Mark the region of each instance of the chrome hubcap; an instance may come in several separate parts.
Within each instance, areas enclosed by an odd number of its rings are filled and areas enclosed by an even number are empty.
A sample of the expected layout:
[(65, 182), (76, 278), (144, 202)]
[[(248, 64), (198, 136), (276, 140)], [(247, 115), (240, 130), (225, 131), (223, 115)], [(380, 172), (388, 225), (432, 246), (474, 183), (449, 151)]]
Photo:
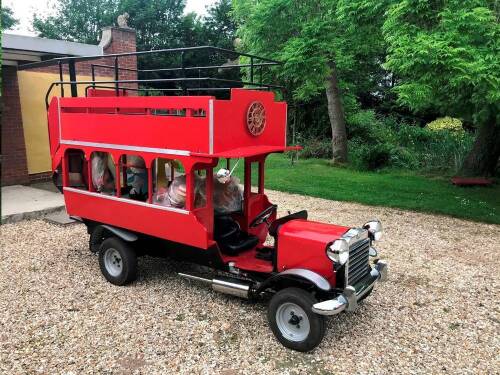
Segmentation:
[(285, 338), (290, 341), (299, 342), (305, 340), (309, 334), (310, 330), (310, 324), (307, 315), (303, 309), (295, 303), (288, 302), (279, 306), (276, 312), (276, 321), (278, 328), (283, 336)]
[(104, 263), (106, 269), (110, 275), (115, 277), (120, 275), (122, 271), (123, 267), (123, 262), (122, 258), (120, 254), (115, 248), (110, 248), (105, 251), (104, 257)]

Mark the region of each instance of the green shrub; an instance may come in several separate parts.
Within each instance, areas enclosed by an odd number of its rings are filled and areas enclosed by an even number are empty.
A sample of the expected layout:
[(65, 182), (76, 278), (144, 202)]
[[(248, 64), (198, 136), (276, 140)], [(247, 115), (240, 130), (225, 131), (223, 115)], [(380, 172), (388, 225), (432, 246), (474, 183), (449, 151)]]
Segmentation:
[(402, 169), (409, 169), (414, 170), (420, 168), (418, 157), (418, 155), (405, 147), (399, 146), (392, 149), (390, 159), (388, 164), (393, 168)]
[(332, 159), (332, 143), (330, 139), (302, 139), (302, 142), (298, 143), (304, 148), (299, 152), (300, 157), (305, 158), (309, 158)]
[(420, 145), (419, 149), (417, 149), (421, 161), (419, 169), (429, 171), (449, 171), (453, 173), (458, 171), (466, 155), (472, 147), (473, 141), (473, 137), (467, 133), (458, 134), (450, 131), (443, 130), (435, 132), (437, 136), (425, 144)]
[(402, 126), (396, 131), (397, 141), (398, 144), (407, 147), (411, 148), (416, 149), (420, 148), (426, 145), (426, 144), (435, 140), (439, 137), (439, 134), (433, 132), (428, 129), (415, 126), (405, 125), (407, 126)]
[(368, 149), (369, 150), (364, 156), (363, 162), (369, 170), (374, 170), (383, 168), (388, 166), (391, 156), (391, 148), (389, 144), (382, 143), (374, 146)]
[(397, 149), (397, 138), (395, 130), (397, 127), (396, 123), (386, 124), (386, 119), (378, 117), (373, 110), (361, 110), (347, 117), (347, 123), (349, 143), (348, 147), (350, 163), (357, 169), (370, 170), (374, 170), (392, 166), (394, 162), (408, 159), (407, 154)]
[[(347, 117), (349, 163), (354, 168), (362, 170), (376, 170), (387, 168), (418, 170), (430, 172), (456, 173), (472, 146), (473, 138), (469, 132), (427, 127), (423, 128), (419, 126), (402, 122), (391, 116), (377, 116), (373, 110), (360, 110)], [(298, 137), (298, 141), (304, 148), (299, 155), (304, 158), (331, 158), (332, 154), (330, 138), (321, 137), (302, 138)]]
[(377, 117), (374, 111), (370, 110), (366, 110), (362, 111), (359, 111), (350, 116), (347, 117), (347, 125), (348, 139), (357, 140), (362, 143), (366, 143), (370, 144), (377, 143), (386, 143), (392, 141), (391, 129), (385, 126)]
[(447, 116), (442, 118), (438, 118), (435, 120), (427, 124), (426, 126), (429, 130), (436, 131), (445, 130), (457, 132), (465, 132), (462, 126), (462, 122), (460, 119)]
[(365, 158), (364, 156), (368, 151), (369, 147), (367, 145), (351, 140), (348, 143), (348, 148), (349, 162), (350, 166), (355, 169), (362, 170), (366, 170), (367, 166), (363, 163)]

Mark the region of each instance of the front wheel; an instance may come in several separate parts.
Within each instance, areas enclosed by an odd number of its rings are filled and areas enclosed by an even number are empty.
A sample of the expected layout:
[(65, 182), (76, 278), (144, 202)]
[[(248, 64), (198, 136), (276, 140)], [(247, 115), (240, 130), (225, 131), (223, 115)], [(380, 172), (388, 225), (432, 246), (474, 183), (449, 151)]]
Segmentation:
[(285, 347), (302, 352), (310, 351), (320, 344), (323, 338), (325, 331), (325, 318), (312, 312), (312, 305), (319, 301), (310, 293), (298, 288), (286, 288), (276, 293), (270, 301), (268, 308), (268, 319), (271, 329), (276, 337)]
[(106, 279), (112, 284), (121, 286), (130, 283), (136, 279), (137, 271), (137, 257), (133, 249), (121, 239), (114, 237), (105, 239), (99, 249), (99, 263), (101, 271)]

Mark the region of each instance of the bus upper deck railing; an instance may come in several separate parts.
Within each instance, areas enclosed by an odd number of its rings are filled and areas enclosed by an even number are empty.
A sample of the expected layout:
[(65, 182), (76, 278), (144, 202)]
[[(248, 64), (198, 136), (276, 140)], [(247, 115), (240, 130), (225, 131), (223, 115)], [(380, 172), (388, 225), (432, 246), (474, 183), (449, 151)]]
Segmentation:
[[(282, 90), (283, 86), (268, 84), (263, 82), (264, 69), (281, 64), (281, 62), (267, 58), (217, 47), (209, 46), (192, 47), (121, 53), (117, 54), (85, 56), (79, 57), (62, 57), (39, 62), (20, 65), (17, 69), (21, 70), (46, 67), (55, 65), (59, 66), (59, 81), (54, 82), (49, 86), (45, 99), (47, 107), (50, 95), (54, 87), (59, 86), (61, 98), (65, 96), (64, 86), (69, 85), (72, 97), (78, 97), (78, 85), (86, 85), (85, 94), (88, 88), (106, 85), (113, 85), (105, 88), (114, 88), (117, 97), (121, 91), (154, 92), (189, 95), (191, 93), (205, 93), (226, 91), (234, 88), (247, 86), (248, 88), (269, 90), (274, 89)], [(180, 66), (151, 69), (137, 69), (126, 67), (120, 67), (120, 58), (134, 56), (139, 56), (159, 55), (173, 55), (178, 54), (180, 58)], [(191, 66), (186, 66), (186, 55), (204, 52), (218, 54), (219, 60), (223, 57), (244, 58), (248, 61), (242, 64), (235, 64), (233, 60), (228, 59), (222, 64)], [(90, 63), (92, 81), (77, 81), (77, 64), (75, 63), (103, 59), (113, 59), (114, 64)], [(113, 70), (114, 79), (103, 81), (96, 80), (96, 69), (104, 69)], [(237, 73), (240, 79), (219, 78), (217, 74), (228, 69), (240, 69)], [(143, 78), (138, 76), (150, 74), (180, 74), (174, 78)], [(120, 79), (120, 72), (135, 72), (140, 79)], [(67, 63), (70, 81), (64, 81), (64, 67)], [(245, 81), (241, 77), (241, 69), (248, 69)], [(122, 85), (136, 85), (136, 87), (127, 87)], [(213, 87), (205, 85), (212, 82)], [(204, 75), (206, 71), (212, 74)], [(152, 86), (143, 86), (148, 83)]]

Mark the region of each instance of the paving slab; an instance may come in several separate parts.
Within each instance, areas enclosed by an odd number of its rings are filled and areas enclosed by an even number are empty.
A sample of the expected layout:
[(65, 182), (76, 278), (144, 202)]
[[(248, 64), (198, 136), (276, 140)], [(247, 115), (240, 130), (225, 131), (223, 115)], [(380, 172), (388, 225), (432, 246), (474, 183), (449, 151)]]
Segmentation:
[(50, 223), (64, 226), (73, 224), (78, 223), (77, 221), (69, 217), (69, 216), (65, 210), (60, 210), (55, 212), (45, 215), (44, 219)]
[(30, 186), (31, 187), (43, 190), (52, 191), (50, 192), (60, 193), (60, 192), (57, 187), (56, 187), (52, 181), (45, 181), (41, 182), (31, 183)]
[(8, 223), (17, 222), (26, 219), (37, 218), (56, 211), (65, 210), (64, 199), (62, 194), (49, 191), (21, 185), (15, 185), (11, 186), (6, 186), (1, 188), (1, 223)]

